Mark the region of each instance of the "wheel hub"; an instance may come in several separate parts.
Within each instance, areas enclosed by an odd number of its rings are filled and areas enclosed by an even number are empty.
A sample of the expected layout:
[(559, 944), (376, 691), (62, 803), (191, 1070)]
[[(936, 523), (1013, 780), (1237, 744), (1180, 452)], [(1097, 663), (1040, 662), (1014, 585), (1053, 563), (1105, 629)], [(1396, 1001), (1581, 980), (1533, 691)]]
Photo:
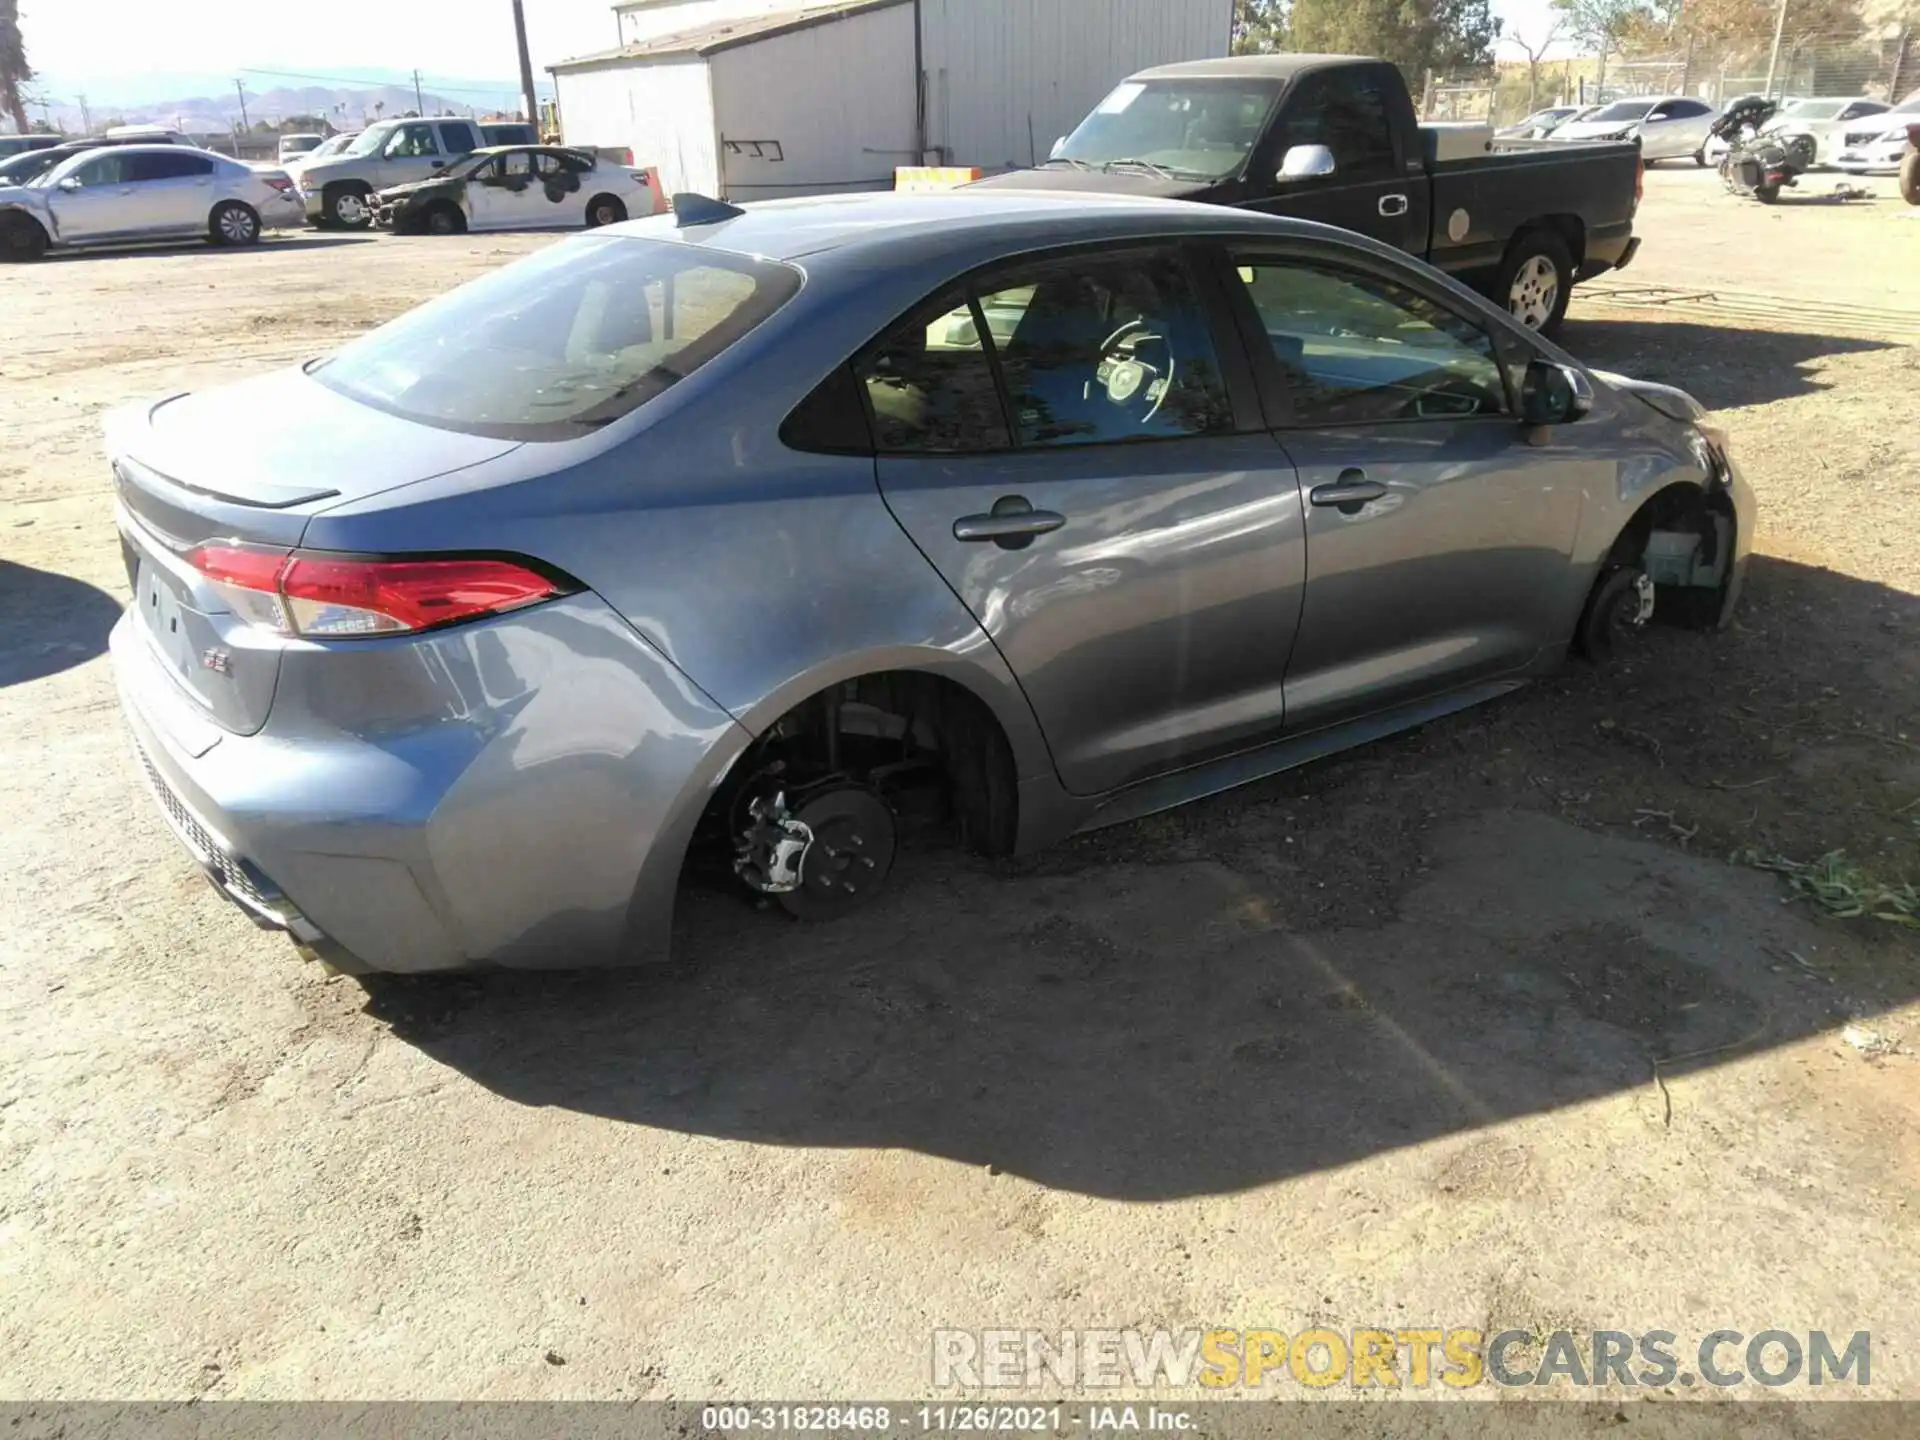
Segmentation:
[(1516, 272), (1510, 287), (1509, 312), (1530, 329), (1540, 329), (1552, 316), (1558, 296), (1558, 278), (1552, 262), (1542, 255), (1533, 255), (1522, 263)]

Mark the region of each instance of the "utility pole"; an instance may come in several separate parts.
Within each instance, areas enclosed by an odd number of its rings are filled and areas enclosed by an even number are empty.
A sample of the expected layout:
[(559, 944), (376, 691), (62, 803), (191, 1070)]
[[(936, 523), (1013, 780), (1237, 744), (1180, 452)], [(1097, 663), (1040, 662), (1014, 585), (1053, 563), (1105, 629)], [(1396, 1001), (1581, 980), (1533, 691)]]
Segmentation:
[(1787, 9), (1788, 0), (1779, 0), (1776, 21), (1766, 79), (1766, 94), (1770, 97), (1773, 93), (1776, 72)]
[(82, 113), (83, 124), (82, 128), (83, 134), (92, 134), (92, 128), (88, 100), (86, 94), (82, 93), (77, 96), (77, 101)]
[(241, 115), (241, 130), (244, 134), (250, 127), (246, 107), (243, 81), (236, 78), (235, 83), (236, 93), (239, 100)]
[(526, 120), (538, 128), (540, 122), (537, 97), (534, 83), (522, 0), (511, 0), (518, 56), (520, 80)]
[(416, 113), (423, 117), (425, 113), (424, 102), (421, 89), (421, 75), (419, 70), (415, 69), (412, 73), (413, 84), (416, 94)]

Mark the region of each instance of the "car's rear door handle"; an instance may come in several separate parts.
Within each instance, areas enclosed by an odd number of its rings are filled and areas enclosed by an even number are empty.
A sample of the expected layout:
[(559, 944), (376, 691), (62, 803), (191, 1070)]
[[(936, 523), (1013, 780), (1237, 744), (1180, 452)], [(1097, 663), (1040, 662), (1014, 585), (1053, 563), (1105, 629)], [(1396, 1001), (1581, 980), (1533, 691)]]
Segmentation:
[(1391, 194), (1381, 197), (1378, 203), (1378, 213), (1384, 217), (1396, 217), (1406, 214), (1410, 205), (1408, 197), (1403, 194)]
[(1021, 548), (1035, 537), (1062, 528), (1067, 519), (1057, 512), (1034, 509), (1023, 496), (1005, 496), (996, 501), (990, 513), (963, 516), (953, 522), (952, 532), (955, 539), (964, 542), (992, 541), (1009, 548)]
[(1313, 505), (1337, 507), (1344, 513), (1356, 514), (1365, 504), (1385, 497), (1389, 492), (1385, 484), (1368, 480), (1363, 470), (1355, 468), (1342, 471), (1334, 484), (1317, 486), (1310, 491), (1309, 498)]

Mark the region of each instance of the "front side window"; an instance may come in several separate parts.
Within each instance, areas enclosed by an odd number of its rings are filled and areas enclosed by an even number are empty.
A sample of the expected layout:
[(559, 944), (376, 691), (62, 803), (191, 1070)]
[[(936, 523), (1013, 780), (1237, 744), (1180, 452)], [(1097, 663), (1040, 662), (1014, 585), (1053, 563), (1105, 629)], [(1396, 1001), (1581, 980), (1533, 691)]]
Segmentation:
[(1358, 425), (1385, 421), (1450, 419), (1507, 413), (1507, 401), (1502, 369), (1491, 338), (1483, 328), (1407, 287), (1383, 278), (1287, 260), (1240, 259), (1237, 270), (1292, 393), (1296, 426)]
[(1377, 78), (1367, 70), (1324, 73), (1308, 76), (1289, 105), (1275, 159), (1283, 159), (1287, 149), (1297, 145), (1322, 144), (1332, 152), (1337, 174), (1356, 176), (1391, 173), (1395, 166), (1393, 128), (1385, 97)]
[(534, 173), (533, 157), (525, 152), (516, 152), (500, 156), (497, 165), (497, 172), (502, 178), (528, 180)]
[(855, 364), (873, 412), (876, 440), (882, 450), (949, 451), (1103, 443), (1218, 433), (1232, 429), (1232, 416), (1208, 321), (1183, 259), (1170, 252), (1136, 252), (1107, 256), (1078, 256), (1010, 269), (908, 318)]
[(385, 153), (391, 158), (414, 158), (434, 155), (439, 153), (434, 127), (428, 124), (409, 124), (399, 128), (394, 134)]
[(110, 151), (93, 158), (71, 173), (86, 188), (109, 186), (124, 183), (130, 178), (127, 163), (131, 157), (117, 151)]
[(318, 382), (364, 404), (428, 425), (506, 438), (537, 441), (575, 438), (637, 408), (737, 343), (798, 292), (801, 277), (792, 267), (714, 250), (626, 237), (598, 235), (556, 244), (445, 295), (351, 343), (309, 372)]
[(1244, 80), (1127, 81), (1111, 92), (1062, 144), (1053, 159), (1099, 169), (1158, 169), (1198, 178), (1217, 178), (1238, 172), (1245, 164), (1281, 91), (1279, 82)]

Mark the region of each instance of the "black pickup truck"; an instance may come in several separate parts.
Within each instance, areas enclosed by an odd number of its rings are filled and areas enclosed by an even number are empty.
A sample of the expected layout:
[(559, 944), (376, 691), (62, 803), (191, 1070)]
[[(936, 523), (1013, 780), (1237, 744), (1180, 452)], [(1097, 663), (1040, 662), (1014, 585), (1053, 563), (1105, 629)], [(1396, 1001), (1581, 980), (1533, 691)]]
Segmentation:
[(1251, 208), (1335, 224), (1393, 244), (1488, 294), (1531, 328), (1550, 331), (1562, 319), (1575, 281), (1630, 263), (1638, 243), (1631, 231), (1642, 179), (1638, 147), (1630, 143), (1495, 147), (1486, 131), (1420, 126), (1402, 77), (1390, 63), (1361, 56), (1250, 55), (1170, 65), (1139, 72), (1117, 86), (1039, 167), (981, 179), (980, 186), (1121, 191)]

